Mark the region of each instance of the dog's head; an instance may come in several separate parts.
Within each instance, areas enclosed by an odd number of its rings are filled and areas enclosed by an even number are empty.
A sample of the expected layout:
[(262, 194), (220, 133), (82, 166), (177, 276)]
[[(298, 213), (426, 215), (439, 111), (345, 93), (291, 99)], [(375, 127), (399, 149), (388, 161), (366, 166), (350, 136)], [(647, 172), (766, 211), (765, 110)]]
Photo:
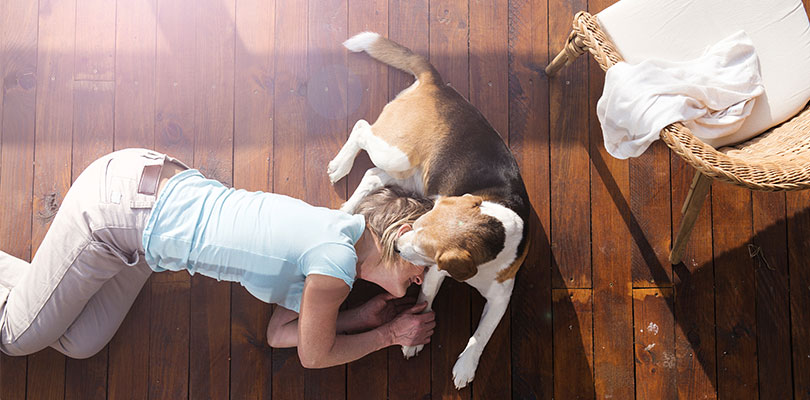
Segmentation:
[(415, 221), (412, 230), (406, 232), (397, 240), (397, 248), (403, 258), (417, 265), (431, 265), (436, 264), (439, 269), (447, 272), (456, 280), (463, 281), (472, 277), (477, 273), (479, 265), (493, 260), (504, 261), (507, 265), (515, 259), (518, 244), (522, 238), (523, 221), (511, 210), (494, 202), (484, 201), (481, 197), (467, 194), (463, 196), (441, 197), (435, 203), (433, 209)]

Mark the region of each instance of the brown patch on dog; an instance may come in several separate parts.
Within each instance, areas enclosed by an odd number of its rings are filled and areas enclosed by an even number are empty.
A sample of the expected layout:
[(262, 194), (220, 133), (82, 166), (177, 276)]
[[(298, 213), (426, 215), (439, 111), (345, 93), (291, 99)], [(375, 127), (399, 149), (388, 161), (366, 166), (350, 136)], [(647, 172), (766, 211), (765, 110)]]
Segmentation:
[(458, 281), (464, 281), (474, 276), (477, 272), (476, 264), (472, 259), (471, 254), (466, 250), (458, 248), (452, 248), (439, 254), (436, 260), (438, 269), (446, 271), (450, 274), (450, 276)]
[(433, 209), (414, 223), (418, 245), (428, 254), (432, 254), (439, 269), (447, 271), (455, 280), (462, 281), (476, 275), (478, 266), (495, 258), (503, 248), (505, 237), (504, 226), (496, 219), (480, 212), (480, 206), (483, 200), (480, 196), (465, 195), (456, 197), (445, 197), (438, 199)]
[[(527, 257), (528, 253), (532, 240), (531, 229), (528, 236), (525, 241), (523, 249), (521, 253), (510, 265), (510, 266), (498, 272), (496, 280), (500, 283), (502, 283), (507, 280), (515, 278), (518, 271)], [(523, 228), (528, 229), (528, 226)]]
[[(446, 118), (441, 115), (436, 93), (438, 88), (430, 82), (420, 82), (416, 88), (401, 95), (386, 105), (378, 118), (371, 127), (372, 133), (387, 143), (403, 152), (407, 156), (412, 168), (422, 167), (422, 179), (426, 181), (429, 174), (432, 157), (436, 156), (443, 137), (449, 133), (450, 129), (442, 122)], [(410, 177), (414, 169), (401, 172), (387, 171), (390, 175), (400, 179)]]

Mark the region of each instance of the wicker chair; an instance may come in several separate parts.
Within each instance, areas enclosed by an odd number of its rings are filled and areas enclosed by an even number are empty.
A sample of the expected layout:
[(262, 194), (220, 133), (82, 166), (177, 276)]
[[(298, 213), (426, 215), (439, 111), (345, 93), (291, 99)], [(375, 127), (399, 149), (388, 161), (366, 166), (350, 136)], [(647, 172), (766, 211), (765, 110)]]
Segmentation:
[[(669, 257), (671, 264), (680, 263), (685, 246), (711, 184), (712, 178), (755, 190), (768, 191), (784, 191), (810, 188), (810, 106), (806, 108), (790, 120), (778, 125), (750, 140), (731, 147), (716, 149), (704, 143), (693, 135), (682, 123), (673, 123), (660, 132), (661, 139), (677, 154), (697, 170), (689, 192), (682, 208), (683, 218)], [(604, 71), (623, 59), (605, 33), (601, 30), (596, 17), (581, 11), (574, 18), (573, 29), (564, 48), (546, 68), (546, 75), (551, 76), (588, 50)]]

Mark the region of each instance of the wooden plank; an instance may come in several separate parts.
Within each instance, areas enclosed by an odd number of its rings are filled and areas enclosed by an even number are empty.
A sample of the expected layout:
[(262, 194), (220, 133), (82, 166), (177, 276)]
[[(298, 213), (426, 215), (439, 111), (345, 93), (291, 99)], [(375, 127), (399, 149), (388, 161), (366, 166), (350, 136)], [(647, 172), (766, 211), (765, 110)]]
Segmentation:
[(65, 363), (66, 357), (52, 348), (46, 348), (46, 349), (28, 356), (27, 393), (27, 398), (32, 399), (52, 399), (54, 400), (63, 399), (65, 395)]
[[(197, 9), (191, 1), (157, 2), (156, 72), (155, 99), (155, 147), (157, 151), (169, 154), (189, 164), (194, 164), (194, 125), (195, 76), (193, 71), (198, 67), (195, 62), (195, 46), (188, 42), (195, 36), (196, 14)], [(179, 399), (189, 397), (189, 374), (190, 278), (187, 272), (168, 273), (164, 272), (152, 276), (151, 293), (149, 351), (149, 398), (160, 399), (168, 398)]]
[[(469, 4), (469, 39), (470, 101), (486, 118), (507, 143), (509, 138), (508, 107), (508, 68), (508, 1), (502, 0), (495, 1), (471, 0)], [(480, 359), (472, 386), (473, 399), (509, 398), (511, 392), (510, 317), (511, 311), (508, 309), (488, 342)], [(476, 329), (486, 300), (476, 294), (472, 300), (472, 328)]]
[(470, 101), (487, 119), (504, 140), (508, 141), (509, 136), (508, 111), (508, 74), (509, 70), (508, 55), (508, 28), (509, 24), (508, 15), (508, 2), (504, 0), (498, 0), (493, 3), (481, 0), (470, 0), (469, 21), (469, 60), (470, 80), (469, 97)]
[(230, 399), (270, 399), (272, 394), (272, 352), (266, 341), (266, 332), (271, 308), (269, 304), (261, 302), (245, 290), (241, 285), (233, 284), (231, 288), (231, 301), (233, 308), (231, 316), (231, 354)]
[(715, 273), (717, 350), (718, 368), (718, 397), (741, 399), (757, 397), (758, 390), (756, 332), (757, 332), (755, 295), (756, 297), (754, 262), (748, 255), (747, 243), (751, 240), (752, 224), (751, 191), (724, 183), (714, 183), (712, 191), (712, 207), (713, 245), (715, 257)]
[[(460, 391), (455, 388), (452, 376), (452, 369), (459, 355), (465, 347), (472, 333), (470, 310), (472, 289), (467, 285), (447, 278), (433, 303), (437, 324), (431, 342), (431, 390), (433, 398), (466, 399), (472, 398), (470, 385)], [(429, 6), (430, 13), (429, 26), (429, 59), (440, 73), (446, 84), (454, 88), (465, 98), (469, 99), (469, 68), (468, 55), (469, 13), (468, 2), (464, 0), (432, 0)]]
[[(284, 135), (274, 135), (273, 150), (273, 192), (303, 199), (305, 192), (304, 174), (300, 172), (305, 170), (305, 142), (306, 134), (304, 122), (308, 111), (306, 101), (307, 63), (307, 52), (302, 50), (307, 47), (307, 2), (292, 2), (275, 10), (275, 45), (274, 128), (274, 132), (284, 132)], [(298, 358), (296, 349), (273, 349), (272, 399), (305, 399), (306, 373)]]
[(322, 0), (309, 2), (307, 45), (307, 66), (308, 70), (307, 97), (309, 108), (306, 118), (306, 157), (305, 180), (306, 198), (310, 203), (333, 208), (339, 207), (346, 195), (345, 182), (339, 182), (332, 187), (325, 171), (328, 163), (340, 149), (348, 136), (347, 127), (347, 84), (346, 51), (341, 43), (347, 39), (347, 22), (348, 5), (346, 0)]
[(594, 356), (593, 351), (593, 308), (592, 289), (552, 289), (553, 305), (553, 346), (554, 368), (554, 398), (594, 398), (595, 394), (593, 383), (592, 373)]
[[(633, 398), (632, 308), (631, 240), (630, 229), (633, 216), (627, 203), (629, 188), (628, 163), (614, 159), (608, 155), (600, 144), (598, 149), (592, 149), (593, 172), (592, 189), (592, 213), (600, 218), (593, 220), (592, 232), (595, 249), (593, 253), (593, 304), (594, 376), (596, 395), (600, 398)], [(591, 139), (596, 141), (601, 134), (596, 127)]]
[[(71, 148), (73, 117), (73, 78), (76, 0), (45, 0), (39, 2), (39, 21), (38, 42), (35, 144), (33, 202), (34, 221), (32, 225), (32, 245), (35, 253), (46, 233), (51, 221), (70, 186), (71, 168)], [(27, 394), (28, 398), (47, 399), (64, 398), (65, 357), (51, 348), (28, 357)]]
[[(409, 48), (413, 51), (426, 57), (430, 57), (430, 34), (429, 25), (430, 17), (428, 0), (389, 0), (389, 10), (388, 19), (389, 23), (388, 34), (389, 38)], [(389, 66), (389, 100), (393, 100), (398, 93), (412, 84), (415, 78), (410, 74)]]
[[(676, 340), (677, 388), (679, 398), (716, 398), (715, 307), (714, 284), (714, 270), (712, 256), (712, 236), (711, 219), (712, 201), (709, 195), (703, 205), (685, 250), (682, 263), (673, 267), (673, 281), (675, 286), (674, 303), (674, 312), (677, 326), (675, 336)], [(693, 168), (685, 163), (677, 155), (671, 154), (672, 218), (672, 235), (676, 234), (682, 218), (681, 206), (687, 194), (695, 172)]]
[(107, 399), (147, 399), (149, 391), (149, 368), (151, 320), (151, 306), (152, 292), (150, 279), (144, 286), (129, 311), (116, 334), (111, 341), (108, 348)]
[(551, 258), (549, 238), (550, 230), (549, 182), (548, 79), (538, 73), (545, 63), (548, 53), (547, 33), (548, 29), (547, 4), (544, 0), (509, 1), (509, 144), (523, 173), (523, 177), (533, 208), (529, 222), (532, 240), (529, 254), (518, 274), (511, 301), (512, 398), (527, 398), (551, 399), (553, 395), (553, 347), (547, 344), (552, 343)]
[(71, 150), (69, 145), (72, 139), (73, 109), (73, 57), (75, 0), (40, 0), (37, 71), (35, 168), (34, 181), (34, 200), (33, 205), (35, 214), (32, 237), (34, 253), (44, 237), (56, 210), (70, 186), (71, 170)]
[[(388, 350), (383, 349), (348, 364), (346, 372), (346, 400), (379, 399), (388, 398), (388, 368), (387, 364)], [(357, 307), (363, 304), (377, 294), (383, 293), (382, 289), (375, 285), (359, 279), (354, 285), (352, 292), (347, 302), (350, 308)]]
[[(333, 208), (338, 208), (347, 194), (345, 180), (332, 186), (325, 171), (328, 163), (340, 149), (348, 136), (347, 129), (347, 83), (346, 52), (341, 43), (347, 39), (348, 15), (348, 0), (310, 1), (307, 16), (308, 33), (306, 46), (308, 79), (306, 89), (306, 98), (309, 105), (306, 115), (305, 168), (304, 167), (305, 200), (312, 204)], [(341, 365), (325, 369), (307, 370), (306, 383), (306, 397), (313, 399), (346, 399), (346, 367)]]
[(465, 0), (432, 0), (429, 5), (430, 13), (429, 27), (430, 31), (430, 60), (444, 79), (445, 84), (454, 88), (465, 97), (469, 99), (469, 54), (468, 50), (469, 34), (469, 2)]
[(115, 149), (135, 147), (153, 148), (155, 144), (155, 69), (157, 18), (157, 0), (119, 0), (117, 4), (116, 22), (115, 77), (116, 84), (115, 93)]
[[(589, 147), (588, 120), (583, 116), (588, 115), (587, 86), (587, 56), (579, 59), (549, 80), (550, 125), (551, 241), (554, 268), (560, 273), (554, 276), (553, 287), (591, 288), (591, 265), (589, 195)], [(586, 10), (586, 2), (581, 0), (573, 1), (549, 0), (549, 46), (553, 49), (562, 49), (571, 30), (571, 20), (577, 11)]]
[[(632, 398), (634, 382), (633, 340), (632, 267), (633, 243), (643, 243), (644, 238), (634, 237), (633, 233), (639, 230), (639, 223), (629, 203), (631, 198), (630, 163), (616, 159), (609, 155), (604, 147), (601, 128), (595, 112), (597, 100), (601, 95), (605, 75), (594, 61), (588, 64), (588, 120), (590, 135), (591, 181), (591, 215), (599, 217), (591, 220), (593, 248), (591, 252), (592, 261), (593, 309), (594, 370), (593, 374), (596, 397), (601, 398)], [(612, 0), (589, 2), (589, 12), (595, 13), (610, 5)], [(664, 185), (660, 190), (669, 192)]]
[[(116, 22), (115, 71), (114, 150), (133, 147), (153, 148), (155, 144), (154, 136), (155, 104), (156, 0), (121, 0), (116, 5)], [(143, 287), (109, 346), (107, 398), (112, 399), (148, 398), (151, 319), (151, 278)]]
[[(234, 86), (234, 30), (235, 0), (207, 0), (194, 2), (197, 8), (196, 23), (196, 47), (194, 69), (195, 83), (194, 118), (194, 164), (206, 177), (217, 180), (228, 186), (232, 185), (233, 156)], [(222, 399), (228, 397), (230, 370), (230, 296), (231, 288), (229, 283), (217, 281), (201, 275), (192, 277), (190, 296), (192, 306), (190, 314), (190, 331), (189, 398), (209, 398)]]
[(810, 368), (810, 320), (806, 311), (810, 309), (810, 271), (807, 267), (807, 261), (810, 256), (810, 243), (807, 239), (810, 235), (810, 192), (787, 192), (786, 207), (788, 218), (787, 224), (790, 285), (790, 302), (793, 373), (793, 398), (810, 398), (810, 377), (807, 373)]
[(633, 289), (634, 316), (635, 358), (635, 398), (644, 399), (658, 398), (663, 399), (673, 399), (677, 397), (676, 376), (674, 316), (672, 312), (673, 291), (670, 287), (660, 289)]
[[(347, 98), (348, 108), (347, 126), (349, 130), (357, 120), (364, 119), (373, 123), (388, 100), (389, 89), (388, 85), (389, 75), (387, 66), (373, 59), (366, 54), (349, 54), (346, 61), (348, 66)], [(346, 399), (351, 400), (359, 400), (369, 398), (386, 398), (388, 393), (388, 350), (381, 350), (347, 365), (346, 374)], [(377, 32), (385, 35), (388, 30), (389, 7), (388, 0), (371, 0), (363, 3), (348, 2), (348, 26), (347, 37), (359, 32), (368, 31)], [(382, 291), (379, 287), (358, 280), (354, 286), (347, 303), (350, 308), (358, 306)], [(373, 165), (364, 151), (356, 160), (347, 181), (348, 190), (347, 195), (353, 193), (366, 170)], [(402, 358), (401, 352), (392, 356)], [(395, 346), (391, 351), (400, 349)]]
[(114, 114), (113, 110), (114, 98), (114, 83), (109, 81), (94, 82), (90, 81), (77, 81), (74, 85), (74, 111), (72, 153), (72, 181), (75, 181), (88, 165), (97, 159), (113, 151), (113, 134)]
[[(74, 85), (74, 107), (72, 171), (73, 182), (89, 164), (104, 155), (111, 152), (113, 147), (113, 123), (114, 81), (77, 81)], [(106, 345), (99, 353), (87, 359), (79, 360), (67, 358), (66, 362), (65, 379), (65, 399), (96, 399), (107, 398), (108, 350)], [(85, 51), (77, 49), (77, 58)]]
[(83, 0), (76, 3), (76, 13), (75, 17), (76, 31), (75, 43), (76, 49), (74, 76), (74, 80), (115, 80), (115, 72), (114, 65), (115, 61), (116, 17), (116, 2), (105, 0)]
[(755, 260), (756, 288), (756, 309), (758, 369), (761, 399), (784, 399), (793, 397), (793, 381), (791, 371), (791, 347), (788, 257), (785, 193), (780, 192), (774, 193), (753, 191), (752, 198), (754, 239), (753, 243), (756, 247), (751, 249)]
[[(32, 202), (33, 198), (36, 92), (38, 1), (19, 1), (3, 3), (0, 7), (0, 74), (3, 78), (4, 89), (0, 95), (0, 107), (2, 114), (2, 125), (0, 131), (0, 204), (15, 205), (12, 207), (0, 207), (0, 237), (3, 243), (2, 251), (29, 262), (32, 255)], [(26, 396), (27, 362), (26, 357), (12, 357), (2, 354), (0, 358), (0, 398), (18, 399)]]
[[(637, 158), (630, 159), (629, 164), (630, 188), (630, 207), (632, 211), (631, 233), (633, 245), (631, 255), (632, 278), (634, 287), (672, 287), (672, 266), (668, 259), (669, 255), (672, 228), (668, 223), (672, 219), (662, 217), (670, 214), (672, 210), (679, 212), (680, 208), (672, 207), (670, 184), (670, 153), (668, 147), (660, 140), (650, 146), (646, 152)], [(600, 69), (595, 64), (591, 64), (592, 69)]]
[(149, 392), (148, 397), (153, 399), (174, 398), (186, 398), (188, 394), (188, 365), (189, 351), (188, 347), (189, 327), (189, 285), (187, 277), (177, 273), (164, 272), (154, 276), (151, 285), (150, 327), (149, 346)]
[[(810, 218), (807, 211), (810, 206), (810, 198), (807, 191), (803, 192), (787, 194), (788, 232), (788, 239), (790, 274), (791, 331), (793, 348), (794, 394), (796, 398), (810, 398), (810, 377), (805, 372), (810, 369), (810, 319), (798, 317), (805, 314), (796, 314), (800, 310), (810, 310), (810, 270), (802, 267), (810, 254), (810, 244), (806, 239), (808, 235), (807, 229), (810, 225)], [(810, 16), (810, 0), (803, 0), (805, 10)]]
[[(236, 73), (234, 100), (234, 154), (233, 175), (235, 187), (255, 191), (270, 191), (272, 187), (274, 56), (274, 23), (275, 3), (256, 0), (239, 0), (236, 7), (236, 49), (234, 66)], [(270, 305), (259, 301), (238, 284), (231, 284), (231, 380), (230, 399), (270, 399), (272, 392), (272, 352), (267, 344), (266, 331), (271, 309)]]
[[(441, 343), (437, 341), (438, 336), (434, 333), (430, 346), (426, 346), (420, 354), (408, 360), (404, 359), (400, 347), (396, 346), (388, 348), (388, 371), (397, 371), (396, 375), (388, 373), (388, 395), (390, 400), (422, 398), (431, 395), (431, 374), (439, 367), (432, 367), (431, 361), (434, 353), (439, 351)], [(428, 0), (411, 1), (407, 0), (389, 0), (388, 8), (389, 38), (426, 57), (429, 57), (429, 7)], [(390, 67), (388, 71), (388, 100), (392, 99), (400, 92), (412, 84), (414, 80), (413, 76), (409, 74)], [(448, 287), (443, 287), (440, 292), (448, 290)], [(449, 371), (444, 375), (449, 380)], [(444, 385), (453, 385), (448, 381)], [(436, 329), (441, 329), (439, 324)]]

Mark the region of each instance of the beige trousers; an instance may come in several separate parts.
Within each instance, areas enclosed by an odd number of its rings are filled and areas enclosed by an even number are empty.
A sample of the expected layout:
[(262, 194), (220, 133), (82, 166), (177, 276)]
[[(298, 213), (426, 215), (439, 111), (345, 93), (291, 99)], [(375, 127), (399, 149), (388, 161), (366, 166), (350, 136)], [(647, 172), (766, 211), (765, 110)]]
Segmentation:
[(151, 272), (143, 260), (142, 233), (157, 196), (139, 193), (139, 184), (145, 165), (162, 165), (168, 156), (144, 149), (127, 149), (110, 154), (95, 161), (78, 177), (66, 195), (43, 241), (30, 264), (0, 251), (0, 350), (9, 355), (27, 355), (49, 346), (72, 358), (87, 358), (101, 350), (112, 338)]

